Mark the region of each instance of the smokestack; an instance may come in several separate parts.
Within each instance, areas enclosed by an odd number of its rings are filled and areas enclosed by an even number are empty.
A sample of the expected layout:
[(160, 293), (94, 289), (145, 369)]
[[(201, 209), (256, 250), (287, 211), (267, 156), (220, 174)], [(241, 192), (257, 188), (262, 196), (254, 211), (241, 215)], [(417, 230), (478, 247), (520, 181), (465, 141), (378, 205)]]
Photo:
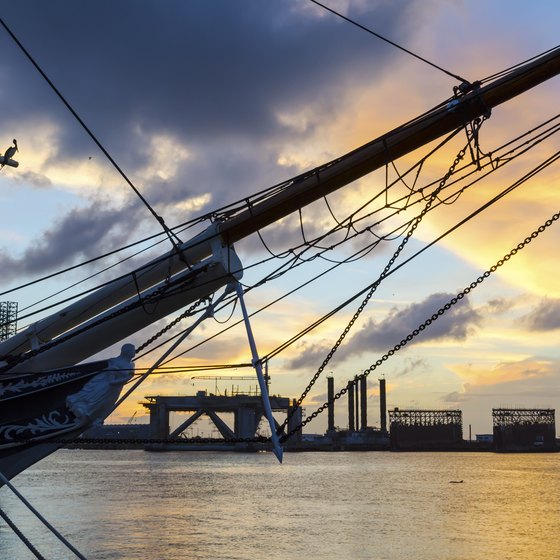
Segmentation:
[(328, 432), (334, 431), (335, 426), (334, 423), (334, 379), (332, 376), (327, 378), (328, 386)]
[(380, 412), (381, 432), (386, 434), (387, 430), (387, 422), (386, 418), (387, 414), (386, 407), (386, 382), (384, 378), (380, 379), (379, 378), (380, 398)]
[(351, 431), (355, 431), (354, 414), (354, 386), (350, 380), (348, 383), (348, 429)]
[(364, 376), (360, 378), (360, 384), (361, 406), (361, 429), (364, 430), (367, 428), (367, 378)]
[(355, 426), (356, 430), (359, 430), (359, 424), (360, 426), (359, 417), (359, 384), (356, 375), (354, 379), (355, 393)]

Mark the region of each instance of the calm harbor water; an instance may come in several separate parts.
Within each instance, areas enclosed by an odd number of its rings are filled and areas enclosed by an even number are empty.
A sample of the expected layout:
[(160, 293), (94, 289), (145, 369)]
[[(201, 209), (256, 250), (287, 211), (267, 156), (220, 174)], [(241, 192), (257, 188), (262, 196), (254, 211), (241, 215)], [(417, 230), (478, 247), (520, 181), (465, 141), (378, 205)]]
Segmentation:
[[(61, 450), (14, 479), (17, 489), (83, 554), (90, 560), (266, 559), (493, 560), (521, 559), (538, 560), (560, 559), (560, 454), (426, 453), (391, 453), (387, 452), (286, 454), (280, 466), (272, 454), (227, 454), (223, 453)], [(0, 490), (0, 504), (46, 559), (62, 560), (76, 557), (48, 533), (6, 487)], [(12, 560), (35, 558), (0, 520), (0, 559)]]

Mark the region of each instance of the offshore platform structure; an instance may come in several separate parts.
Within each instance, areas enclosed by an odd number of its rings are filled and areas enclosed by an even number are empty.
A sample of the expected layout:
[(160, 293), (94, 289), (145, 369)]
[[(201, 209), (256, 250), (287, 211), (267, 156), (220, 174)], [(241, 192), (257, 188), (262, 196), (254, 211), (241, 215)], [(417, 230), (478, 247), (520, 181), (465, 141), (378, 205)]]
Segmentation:
[[(200, 390), (194, 395), (160, 396), (146, 396), (143, 405), (150, 413), (149, 438), (159, 442), (147, 444), (146, 449), (155, 450), (187, 449), (194, 450), (259, 450), (259, 444), (247, 443), (240, 440), (254, 438), (265, 413), (261, 394), (257, 392), (232, 390), (231, 394), (219, 395)], [(271, 395), (269, 399), (271, 410), (275, 412), (284, 412), (289, 415), (288, 431), (300, 424), (302, 419), (302, 409), (296, 405), (296, 399)], [(181, 445), (176, 440), (184, 439), (189, 430), (199, 418), (204, 417), (209, 419), (221, 437), (201, 439), (200, 444)], [(179, 412), (190, 413), (186, 420), (172, 431), (170, 427), (170, 412)], [(287, 446), (301, 440), (301, 431), (288, 440)], [(229, 425), (222, 417), (223, 414), (233, 415), (233, 426)]]
[(390, 424), (390, 435), (391, 449), (395, 450), (420, 449), (450, 449), (458, 447), (463, 443), (462, 430), (462, 410), (405, 410), (396, 408), (389, 412)]
[(555, 451), (555, 409), (531, 409), (523, 408), (517, 409), (497, 408), (492, 410), (493, 424), (493, 440), (496, 451)]

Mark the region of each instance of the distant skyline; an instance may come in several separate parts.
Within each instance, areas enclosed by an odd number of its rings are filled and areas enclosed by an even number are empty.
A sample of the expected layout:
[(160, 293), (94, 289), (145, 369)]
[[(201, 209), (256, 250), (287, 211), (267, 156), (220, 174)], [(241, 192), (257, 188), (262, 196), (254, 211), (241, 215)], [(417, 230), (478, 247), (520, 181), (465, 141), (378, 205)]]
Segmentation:
[[(171, 227), (247, 196), (335, 158), (401, 125), (451, 96), (457, 81), (305, 0), (120, 1), (86, 0), (79, 2), (23, 0), (4, 4), (3, 19), (154, 208)], [(378, 426), (378, 377), (387, 379), (387, 408), (463, 409), (464, 435), (491, 432), (493, 406), (559, 408), (560, 263), (556, 257), (560, 228), (557, 222), (415, 339), (373, 372), (368, 379), (370, 423)], [(0, 174), (2, 291), (162, 231), (158, 224), (2, 28), (0, 31), (0, 102), (3, 107), (0, 152), (17, 137), (19, 168), (4, 168)], [(555, 163), (383, 281), (303, 404), (308, 414), (327, 399), (326, 375), (333, 374), (337, 390), (379, 358), (560, 209), (557, 193), (560, 169)], [(475, 82), (556, 47), (560, 6), (557, 2), (404, 0), (397, 2), (358, 0), (324, 0), (327, 5), (453, 73)], [(428, 146), (360, 180), (258, 235), (235, 244), (246, 270), (242, 283), (250, 287), (285, 261), (279, 258), (258, 266), (264, 259), (277, 255), (334, 226), (428, 152)], [(252, 318), (259, 351), (264, 356), (376, 279), (403, 238), (395, 235), (364, 258), (341, 267)], [(560, 149), (556, 134), (426, 216), (397, 262), (406, 259)], [(301, 394), (358, 307), (360, 298), (270, 361), (271, 392), (296, 398)], [(480, 149), (486, 154), (558, 114), (560, 79), (556, 78), (497, 108), (480, 129)], [(363, 235), (317, 260), (247, 293), (247, 306), (254, 312), (357, 250), (365, 241)], [(242, 324), (218, 338), (193, 349), (170, 366), (250, 363), (251, 358)], [(174, 394), (214, 388), (214, 381), (189, 380), (191, 374), (162, 372), (152, 377), (112, 416), (112, 421), (143, 420), (139, 403), (145, 394)], [(464, 131), (423, 166), (416, 187), (440, 180), (466, 140)], [(46, 284), (2, 297), (17, 300), (23, 315), (29, 306), (66, 285), (57, 277)], [(184, 349), (197, 343), (240, 318), (240, 311), (227, 308), (194, 332)], [(347, 427), (346, 397), (337, 404), (336, 425)], [(163, 326), (162, 322), (131, 338), (139, 345)], [(305, 429), (309, 432), (323, 432), (327, 421), (325, 413)], [(69, 274), (71, 284), (92, 273), (96, 265)], [(419, 212), (419, 206), (393, 218), (404, 221)], [(411, 178), (397, 188), (401, 194), (409, 192)], [(388, 234), (383, 223), (369, 237)], [(149, 368), (152, 354), (136, 363)], [(239, 368), (235, 373), (248, 376), (252, 370)]]

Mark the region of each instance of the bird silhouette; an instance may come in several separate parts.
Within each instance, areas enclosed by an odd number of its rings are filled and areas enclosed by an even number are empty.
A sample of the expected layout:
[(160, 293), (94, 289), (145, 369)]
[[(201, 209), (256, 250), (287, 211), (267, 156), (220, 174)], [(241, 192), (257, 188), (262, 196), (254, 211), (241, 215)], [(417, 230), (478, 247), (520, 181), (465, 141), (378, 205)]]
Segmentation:
[(3, 168), (8, 159), (11, 159), (18, 150), (17, 141), (16, 139), (13, 139), (13, 143), (14, 145), (7, 148), (4, 154), (4, 162), (0, 165), (0, 169)]

